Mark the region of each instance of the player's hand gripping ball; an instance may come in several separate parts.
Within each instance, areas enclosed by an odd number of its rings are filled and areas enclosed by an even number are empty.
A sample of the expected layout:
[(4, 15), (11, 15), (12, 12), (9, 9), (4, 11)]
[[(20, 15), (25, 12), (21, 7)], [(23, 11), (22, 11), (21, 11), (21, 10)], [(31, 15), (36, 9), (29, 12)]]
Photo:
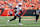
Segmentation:
[(15, 13), (18, 11), (14, 10)]

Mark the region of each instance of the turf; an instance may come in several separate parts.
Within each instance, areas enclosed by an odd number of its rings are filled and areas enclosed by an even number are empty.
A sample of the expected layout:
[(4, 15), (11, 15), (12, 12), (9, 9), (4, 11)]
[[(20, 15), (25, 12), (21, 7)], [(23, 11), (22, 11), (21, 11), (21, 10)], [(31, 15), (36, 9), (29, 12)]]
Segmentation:
[[(5, 17), (0, 17), (0, 27), (40, 27), (40, 21), (39, 19), (36, 25), (35, 22), (35, 20), (21, 20), (21, 23), (24, 25), (20, 26), (19, 23), (18, 19), (17, 21), (18, 17), (17, 18), (16, 20), (12, 21), (7, 24), (7, 20), (9, 20), (13, 18), (13, 16), (6, 17), (4, 16)], [(35, 16), (31, 17), (22, 17), (22, 19), (35, 19)], [(38, 18), (40, 19), (40, 17)]]

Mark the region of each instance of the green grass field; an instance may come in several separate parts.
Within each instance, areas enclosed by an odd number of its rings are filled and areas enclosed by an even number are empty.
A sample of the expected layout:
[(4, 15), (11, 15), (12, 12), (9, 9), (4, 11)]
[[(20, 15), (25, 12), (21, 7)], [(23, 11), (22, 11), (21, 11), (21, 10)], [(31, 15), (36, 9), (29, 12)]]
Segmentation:
[[(19, 21), (17, 20), (18, 18), (16, 20), (12, 21), (7, 24), (7, 20), (9, 20), (13, 18), (13, 16), (6, 17), (4, 16), (5, 17), (0, 17), (0, 27), (40, 27), (40, 21), (39, 19), (36, 25), (35, 22), (35, 20), (21, 20), (21, 23), (24, 25), (20, 26), (19, 24)], [(22, 17), (22, 19), (35, 19), (35, 16), (31, 17)], [(40, 19), (40, 17), (38, 18)]]

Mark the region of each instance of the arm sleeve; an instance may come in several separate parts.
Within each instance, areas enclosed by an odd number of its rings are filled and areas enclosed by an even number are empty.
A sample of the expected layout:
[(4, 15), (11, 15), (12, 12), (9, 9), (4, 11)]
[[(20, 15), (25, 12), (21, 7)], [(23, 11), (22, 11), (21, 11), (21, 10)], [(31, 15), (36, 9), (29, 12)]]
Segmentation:
[(36, 14), (36, 9), (35, 12)]

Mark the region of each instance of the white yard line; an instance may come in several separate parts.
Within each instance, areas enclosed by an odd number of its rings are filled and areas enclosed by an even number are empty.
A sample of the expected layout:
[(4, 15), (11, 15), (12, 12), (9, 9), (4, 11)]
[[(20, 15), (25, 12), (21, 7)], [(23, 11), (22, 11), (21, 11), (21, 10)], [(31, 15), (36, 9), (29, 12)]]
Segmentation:
[(1, 26), (7, 26), (5, 25), (0, 25)]
[(40, 25), (23, 25), (26, 26), (40, 26)]
[(0, 18), (0, 19), (4, 19), (5, 18)]
[[(0, 25), (1, 26), (21, 26), (17, 24), (8, 24), (6, 25)], [(24, 26), (40, 26), (40, 25), (21, 25)]]

